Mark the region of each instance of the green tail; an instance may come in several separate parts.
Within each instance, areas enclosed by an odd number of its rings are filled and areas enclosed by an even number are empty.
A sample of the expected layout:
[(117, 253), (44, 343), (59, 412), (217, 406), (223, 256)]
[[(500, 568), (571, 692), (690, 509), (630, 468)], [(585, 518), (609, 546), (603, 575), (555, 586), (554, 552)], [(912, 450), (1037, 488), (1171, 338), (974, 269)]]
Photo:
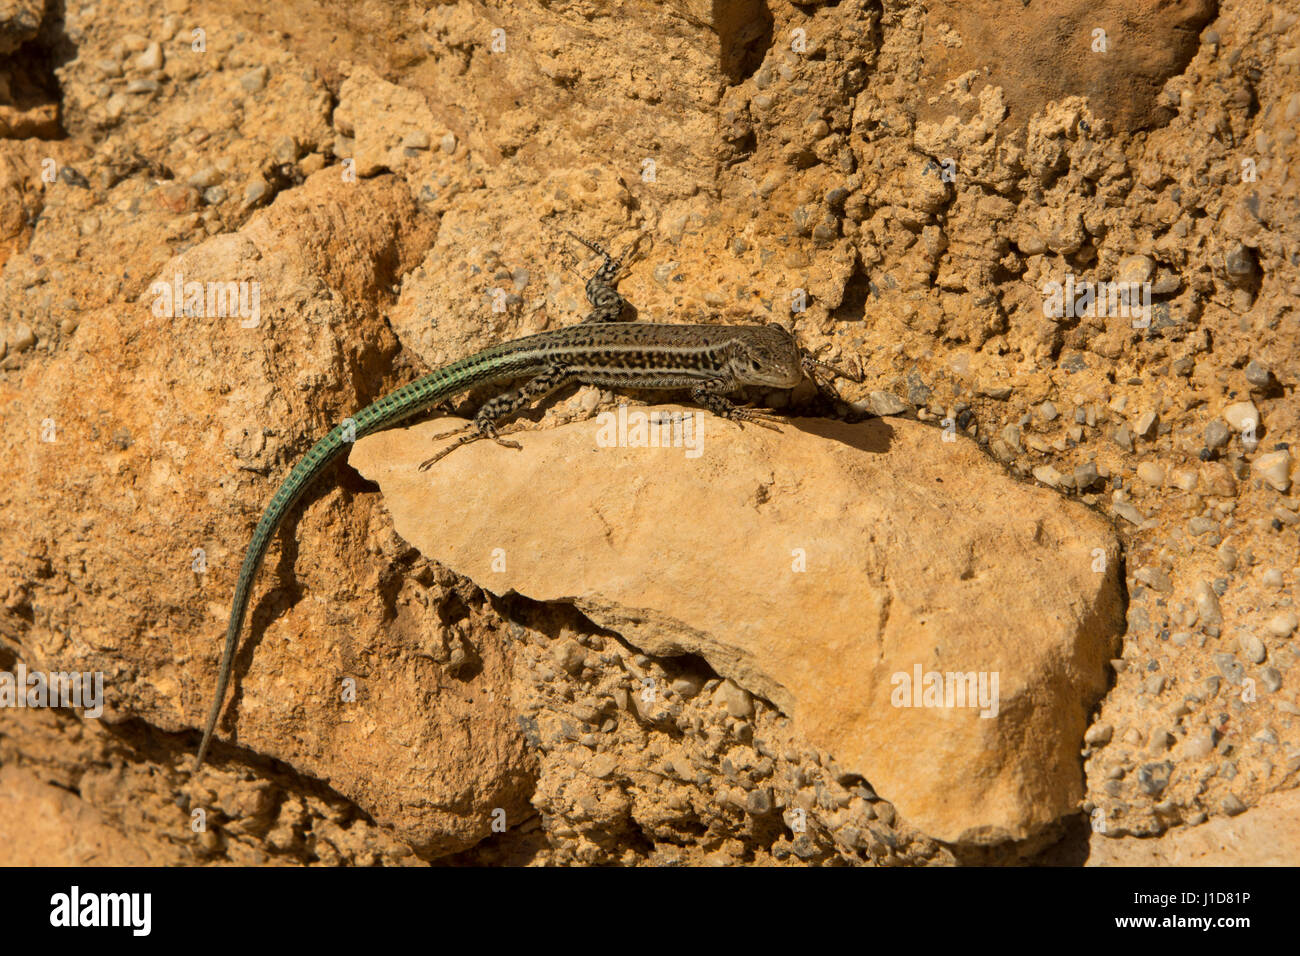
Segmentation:
[(396, 424), (419, 413), (451, 396), (484, 382), (516, 377), (507, 347), (497, 346), (431, 373), (381, 398), (351, 417), (350, 426), (338, 425), (315, 444), (294, 467), (272, 497), (254, 531), (237, 580), (220, 666), (216, 691), (194, 765), (195, 772), (202, 765), (220, 714), (229, 682), (232, 662), (247, 611), (253, 583), (275, 533), (287, 513), (299, 500), (317, 476), (332, 462), (346, 452), (354, 440)]

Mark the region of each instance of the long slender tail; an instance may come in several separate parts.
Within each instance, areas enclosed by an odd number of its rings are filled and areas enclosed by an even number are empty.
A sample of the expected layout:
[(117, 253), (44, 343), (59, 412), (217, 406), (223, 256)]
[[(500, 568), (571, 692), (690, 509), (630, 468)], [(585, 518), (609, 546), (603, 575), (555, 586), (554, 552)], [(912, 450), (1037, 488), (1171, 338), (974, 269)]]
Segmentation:
[(492, 378), (495, 371), (492, 349), (434, 372), (379, 399), (321, 438), (294, 467), (276, 491), (255, 528), (240, 570), (235, 590), (220, 664), (216, 690), (193, 768), (196, 773), (202, 765), (222, 709), (230, 678), (232, 662), (247, 611), (254, 581), (276, 531), (287, 513), (299, 500), (317, 476), (333, 461), (342, 455), (357, 438), (393, 425), (479, 382)]
[(229, 682), (233, 657), (246, 615), (254, 580), (261, 566), (274, 534), (287, 513), (302, 496), (316, 476), (347, 449), (343, 426), (337, 426), (319, 440), (297, 464), (276, 491), (254, 530), (237, 581), (219, 671), (217, 686), (194, 765), (195, 772), (202, 765), (220, 714)]

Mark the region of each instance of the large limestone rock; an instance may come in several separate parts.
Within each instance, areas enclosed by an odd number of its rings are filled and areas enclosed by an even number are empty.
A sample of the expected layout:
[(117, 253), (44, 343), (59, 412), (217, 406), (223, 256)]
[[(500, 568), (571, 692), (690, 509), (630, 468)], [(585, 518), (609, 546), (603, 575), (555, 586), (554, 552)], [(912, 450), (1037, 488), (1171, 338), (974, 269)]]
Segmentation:
[[(868, 781), (914, 825), (944, 842), (990, 842), (1025, 837), (1076, 809), (1084, 789), (1079, 750), (1090, 710), (1103, 692), (1123, 617), (1117, 581), (1118, 543), (1104, 519), (1053, 492), (1016, 483), (966, 439), (945, 443), (942, 431), (915, 422), (883, 419), (856, 425), (803, 419), (777, 433), (703, 417), (698, 447), (610, 447), (610, 422), (600, 418), (522, 434), (522, 453), (482, 441), (457, 451), (426, 473), (416, 467), (440, 445), (431, 439), (460, 422), (441, 420), (367, 437), (352, 451), (351, 464), (380, 485), (398, 531), (424, 553), (497, 594), (514, 591), (540, 601), (570, 602), (597, 623), (654, 655), (693, 653), (790, 714), (807, 740)], [(952, 692), (957, 674), (972, 674), (978, 702), (934, 695), (936, 676)]]

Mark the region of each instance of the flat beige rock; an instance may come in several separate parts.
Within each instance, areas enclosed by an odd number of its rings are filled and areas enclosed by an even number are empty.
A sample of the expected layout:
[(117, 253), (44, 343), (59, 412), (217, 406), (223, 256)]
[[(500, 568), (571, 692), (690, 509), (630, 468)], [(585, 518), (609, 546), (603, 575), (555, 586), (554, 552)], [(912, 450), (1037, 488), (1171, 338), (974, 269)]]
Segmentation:
[[(942, 841), (978, 843), (1024, 838), (1078, 808), (1084, 784), (1079, 752), (1090, 712), (1105, 688), (1124, 619), (1116, 576), (1118, 544), (1109, 524), (1080, 504), (1011, 479), (969, 440), (943, 441), (943, 431), (911, 421), (878, 419), (854, 425), (815, 419), (797, 420), (776, 432), (728, 423), (688, 408), (660, 407), (654, 412), (687, 414), (700, 424), (697, 447), (628, 447), (649, 435), (629, 428), (620, 447), (616, 415), (518, 434), (522, 453), (482, 441), (458, 450), (425, 473), (416, 466), (442, 445), (433, 438), (463, 423), (448, 418), (366, 437), (353, 450), (350, 463), (380, 486), (399, 533), (421, 551), (497, 595), (514, 591), (538, 601), (567, 602), (649, 654), (699, 653), (714, 669), (779, 706), (812, 745), (831, 754), (844, 770), (862, 775), (914, 826)], [(646, 408), (624, 412), (632, 425)]]

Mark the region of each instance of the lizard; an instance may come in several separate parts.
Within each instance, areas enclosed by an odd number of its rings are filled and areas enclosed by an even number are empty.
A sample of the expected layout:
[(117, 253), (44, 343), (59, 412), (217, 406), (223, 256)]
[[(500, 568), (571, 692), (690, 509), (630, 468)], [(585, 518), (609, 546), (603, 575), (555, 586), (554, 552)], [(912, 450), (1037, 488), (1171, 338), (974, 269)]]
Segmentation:
[(780, 325), (663, 324), (619, 321), (626, 303), (615, 287), (636, 248), (615, 259), (601, 245), (568, 233), (605, 260), (584, 288), (592, 310), (580, 323), (545, 331), (495, 345), (434, 371), (379, 398), (330, 430), (296, 463), (273, 494), (253, 532), (237, 578), (212, 702), (192, 771), (199, 771), (212, 741), (230, 679), (233, 659), (252, 595), (252, 587), (273, 538), (284, 519), (317, 477), (359, 438), (394, 426), (479, 385), (503, 385), (525, 379), (522, 386), (483, 403), (462, 437), (419, 466), (423, 471), (454, 449), (484, 438), (518, 450), (520, 444), (502, 439), (496, 423), (568, 383), (627, 388), (689, 390), (693, 400), (707, 410), (742, 427), (747, 422), (778, 430), (771, 422), (783, 420), (765, 411), (734, 405), (726, 395), (748, 386), (790, 390), (807, 378), (822, 389), (814, 373), (820, 370), (852, 379), (852, 375), (820, 361), (799, 346), (790, 332)]

